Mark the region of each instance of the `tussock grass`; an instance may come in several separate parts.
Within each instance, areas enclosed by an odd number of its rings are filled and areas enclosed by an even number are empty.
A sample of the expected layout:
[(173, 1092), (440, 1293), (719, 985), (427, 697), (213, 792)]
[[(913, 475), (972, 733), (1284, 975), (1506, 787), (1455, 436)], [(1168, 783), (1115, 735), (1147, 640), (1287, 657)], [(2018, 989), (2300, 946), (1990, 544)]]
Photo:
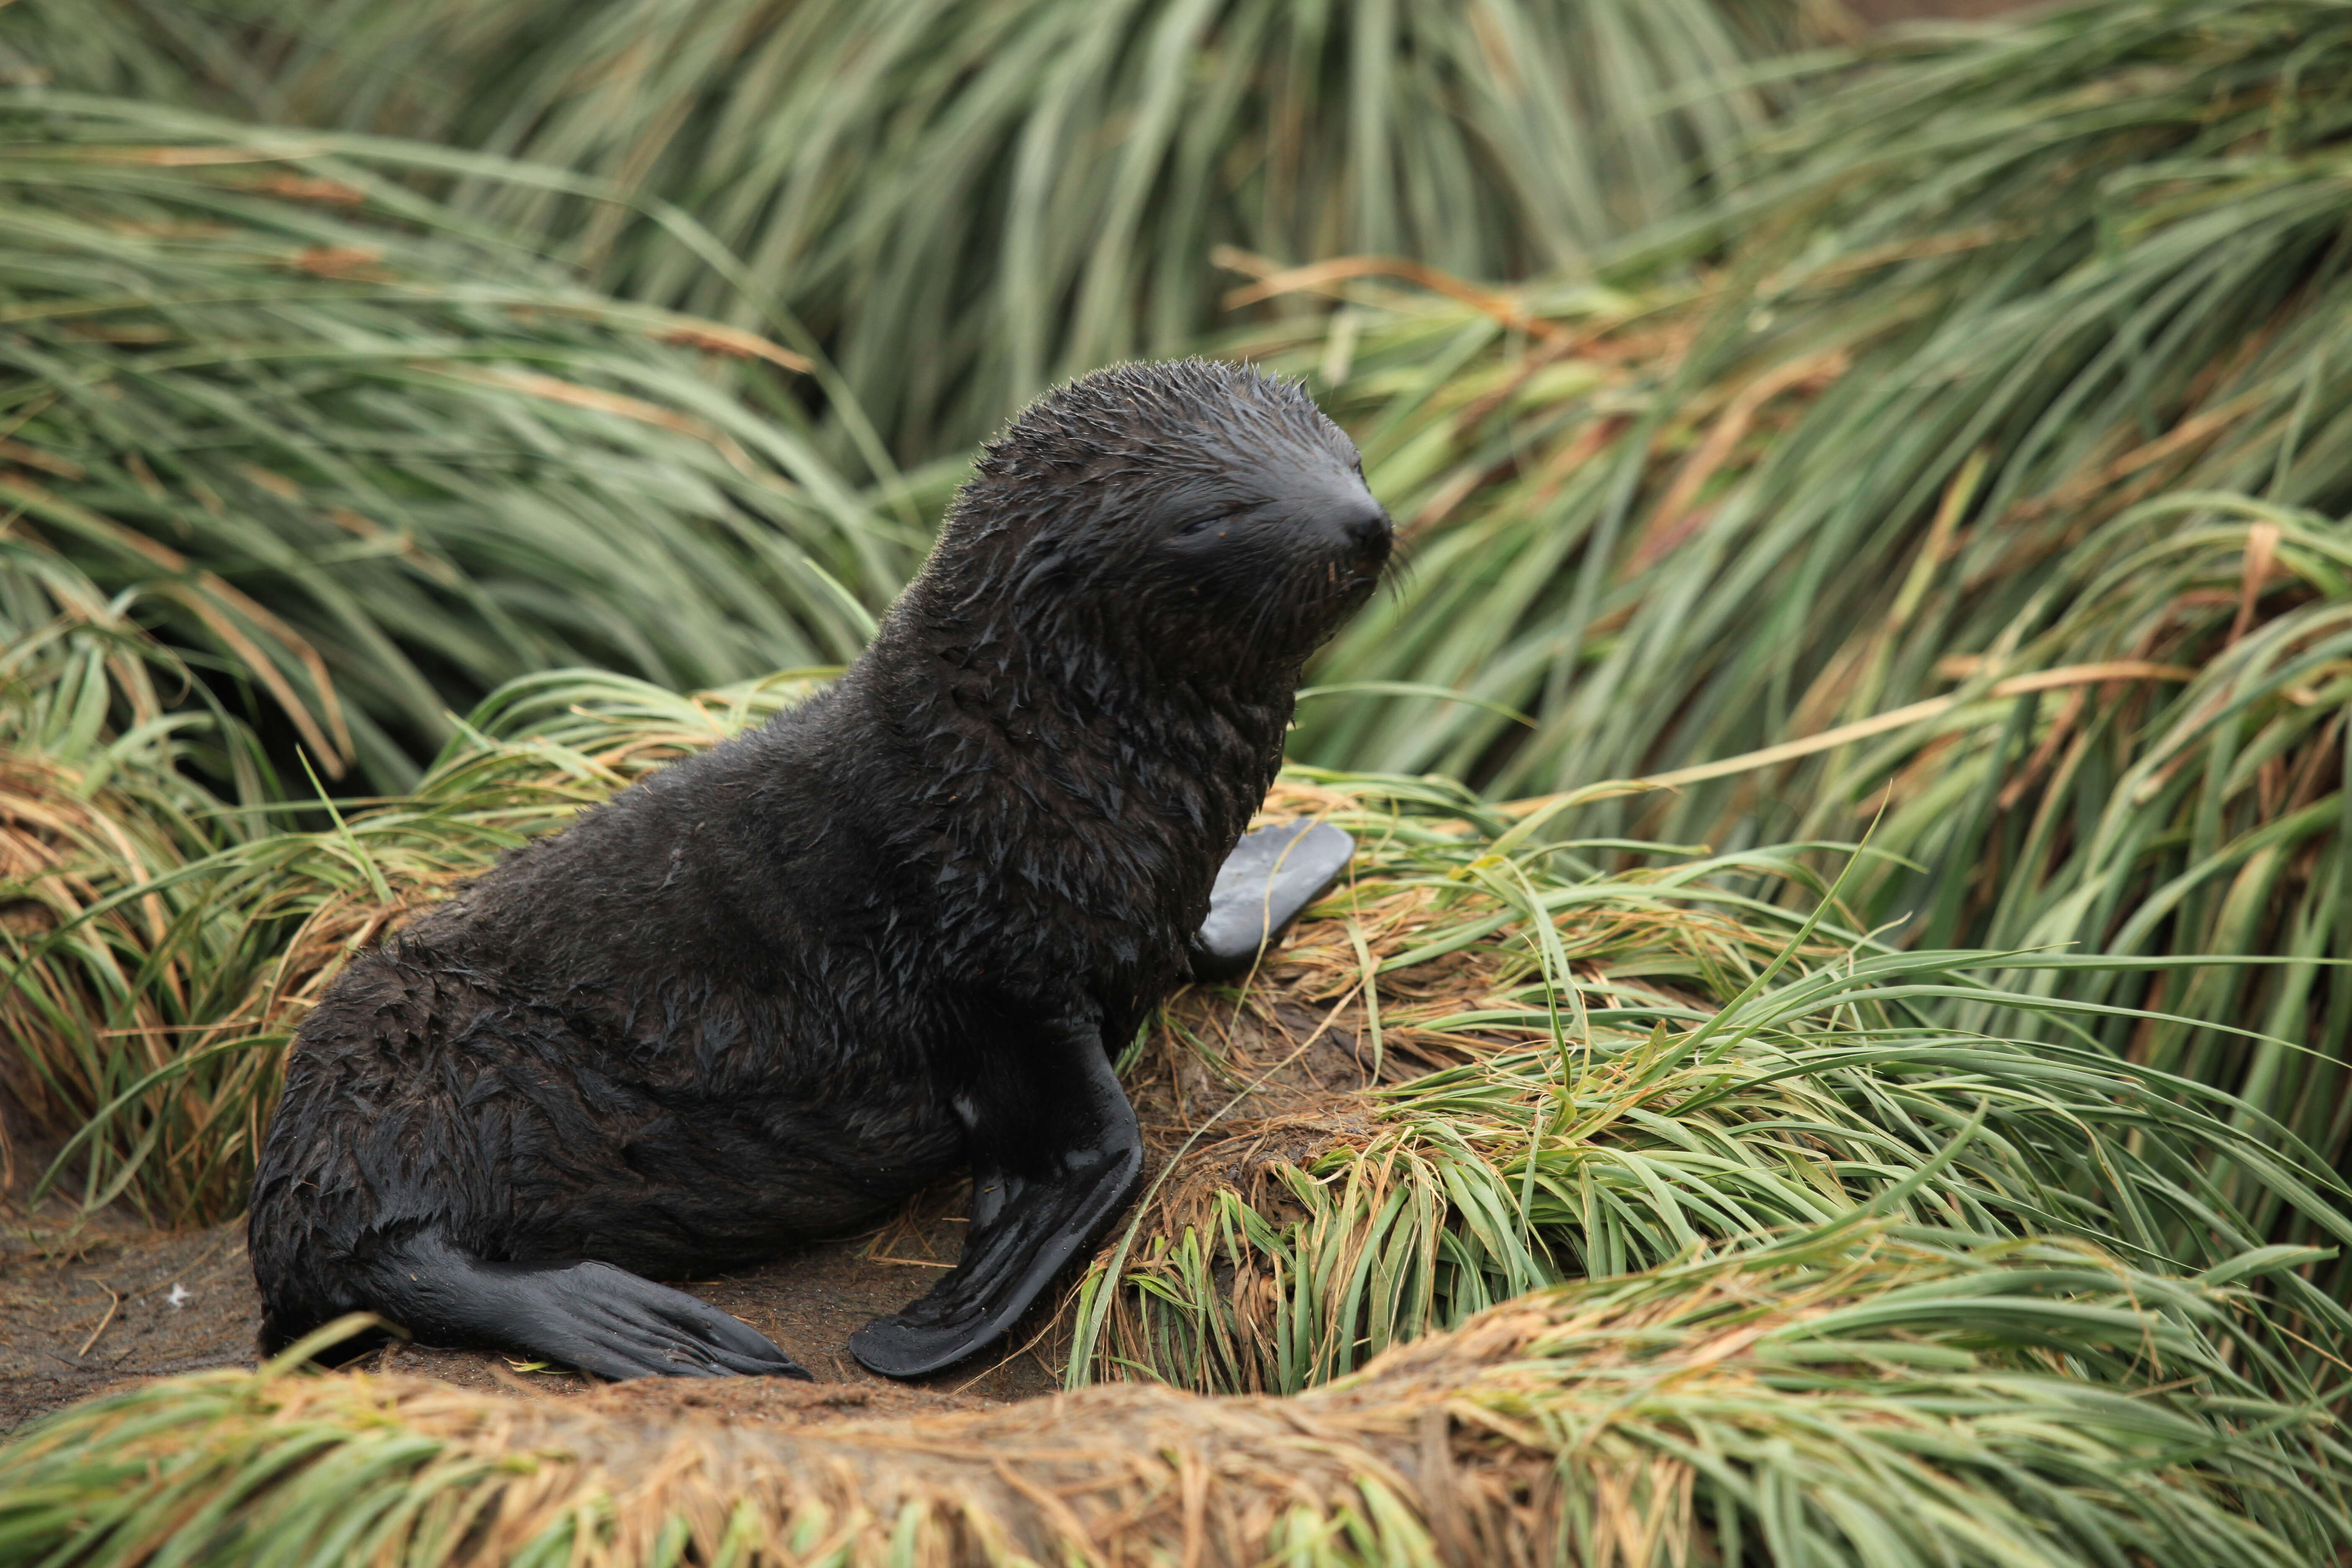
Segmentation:
[[(2037, 994), (2032, 967), (1989, 982), (2016, 954), (1892, 949), (1745, 896), (1735, 877), (1801, 875), (1798, 849), (1705, 858), (1643, 845), (1654, 866), (1608, 872), (1580, 861), (1626, 846), (1542, 840), (1427, 784), (1295, 773), (1279, 806), (1319, 809), (1366, 841), (1349, 889), (1328, 900), (1242, 994), (1188, 996), (1129, 1075), (1141, 1103), (1160, 1112), (1173, 1163), (1083, 1289), (1071, 1375), (1141, 1376), (1197, 1389), (1291, 1392), (1348, 1372), (1384, 1348), (1559, 1279), (1653, 1270), (1698, 1249), (1763, 1246), (1881, 1215), (1991, 1236), (2075, 1235), (2159, 1269), (2196, 1272), (2262, 1246), (2284, 1217), (2332, 1246), (2352, 1237), (2342, 1184), (2271, 1120), (2198, 1081), (2116, 1058), (2091, 1037), (2099, 1025), (2182, 1030), (2180, 1020)], [(2299, 1278), (2285, 1310), (2332, 1324), (2339, 1309)], [(2122, 965), (2046, 958), (2062, 973)]]
[(16, 1554), (92, 1565), (390, 1560), (424, 1568), (478, 1563), (1580, 1563), (1644, 1568), (1760, 1561), (1889, 1567), (2131, 1562), (2193, 1568), (2326, 1561), (2348, 1539), (2335, 1439), (2308, 1405), (2273, 1386), (2281, 1369), (2245, 1324), (2242, 1284), (2150, 1276), (2080, 1244), (1997, 1242), (1880, 1226), (1773, 1251), (1540, 1291), (1380, 1358), (1350, 1379), (1294, 1397), (1210, 1400), (1149, 1386), (1104, 1389), (976, 1415), (779, 1427), (671, 1417), (615, 1394), (558, 1403), (471, 1394), (415, 1380), (226, 1373), (175, 1379), (61, 1412), (0, 1451), (0, 1541)]
[[(354, 761), (378, 788), (405, 787), (450, 732), (447, 720), (510, 679), (555, 666), (595, 664), (685, 688), (847, 657), (925, 546), (919, 530), (875, 513), (789, 424), (756, 414), (727, 393), (725, 364), (800, 363), (757, 334), (596, 296), (478, 222), (415, 195), (403, 176), (449, 164), (440, 149), (257, 131), (132, 102), (20, 90), (0, 96), (0, 496), (7, 538), (62, 557), (107, 595), (136, 589), (142, 620), (206, 661), (226, 700), (248, 681), (271, 728), (300, 742), (330, 778)], [(460, 159), (479, 178), (532, 178), (531, 170)]]
[[(1360, 294), (1302, 339), (1269, 332), (1240, 346), (1321, 378), (1365, 445), (1369, 472), (1420, 544), (1420, 571), (1390, 611), (1351, 626), (1325, 667), (1336, 676), (1455, 684), (1541, 722), (1523, 738), (1494, 710), (1378, 692), (1319, 710), (1304, 733), (1313, 757), (1360, 767), (1438, 770), (1520, 794), (1721, 757), (1939, 692), (1957, 657), (1990, 655), (2092, 529), (2164, 490), (2228, 490), (2333, 518), (2352, 501), (2337, 426), (2345, 416), (2341, 106), (2352, 78), (2352, 36), (2337, 8), (2311, 0), (2094, 0), (2024, 27), (1887, 60), (1775, 134), (1770, 172), (1685, 227), (1579, 280), (1445, 296), (1349, 280), (1372, 263), (1298, 268), (1241, 289)], [(1670, 265), (1714, 247), (1724, 265), (1686, 281)], [(1721, 790), (1696, 792), (1680, 820), (1712, 822)]]
[[(1341, 821), (1363, 845), (1352, 875), (1242, 987), (1186, 993), (1124, 1066), (1153, 1144), (1155, 1185), (1060, 1307), (1081, 1389), (1055, 1403), (933, 1422), (724, 1428), (629, 1390), (561, 1405), (278, 1368), (160, 1383), (63, 1413), (0, 1452), (0, 1557), (80, 1563), (1060, 1561), (2195, 1565), (2334, 1561), (2352, 1548), (2340, 1439), (2346, 1069), (2347, 574), (2343, 154), (2352, 15), (2315, 0), (2095, 0), (2010, 34), (1901, 44), (1759, 144), (1767, 93), (1723, 79), (1748, 42), (1790, 36), (1781, 6), (1373, 6), (1345, 35), (1314, 6), (626, 0), (184, 10), (17, 0), (0, 64), (81, 86), (446, 134), (478, 149), (250, 129), (52, 89), (0, 101), (0, 1020), (10, 1089), (70, 1144), (50, 1178), (177, 1224), (235, 1213), (292, 1028), (342, 959), (416, 907), (656, 763), (778, 710), (849, 652), (922, 545), (814, 455), (829, 447), (893, 478), (842, 389), (855, 386), (906, 452), (957, 447), (1055, 371), (1187, 339), (1209, 317), (1199, 257), (1222, 239), (1256, 352), (1321, 378), (1418, 555), (1399, 599), (1333, 648), (1276, 807)], [(341, 798), (288, 807), (292, 739)], [(1479, 279), (1568, 264), (1575, 279), (1507, 289)]]
[[(37, 1118), (69, 1139), (56, 1174), (70, 1170), (85, 1204), (126, 1200), (160, 1225), (204, 1224), (240, 1212), (292, 1034), (308, 1006), (349, 955), (381, 939), (402, 916), (651, 767), (767, 715), (811, 688), (791, 673), (689, 699), (623, 677), (580, 672), (516, 683), (485, 704), (414, 794), (382, 802), (347, 802), (323, 831), (278, 830), (264, 812), (229, 813), (196, 801), (172, 819), (179, 835), (160, 840), (140, 805), (172, 773), (133, 769), (131, 786), (99, 786), (86, 768), (11, 753), (9, 795), (0, 797), (0, 909), (21, 911), (0, 933), (7, 990), (0, 994), (0, 1028), (20, 1054), (16, 1071), (39, 1089)], [(511, 742), (497, 738), (518, 727), (533, 732)]]
[[(1349, 1371), (1382, 1348), (1559, 1278), (1660, 1268), (1698, 1247), (1748, 1247), (1877, 1214), (1989, 1235), (2076, 1234), (2120, 1249), (2140, 1266), (2194, 1273), (2269, 1239), (2247, 1207), (2327, 1241), (2348, 1238), (2341, 1184), (2267, 1118), (2198, 1084), (2114, 1059), (2088, 1041), (2084, 1025), (2166, 1023), (2116, 1005), (2059, 1002), (1978, 977), (2015, 954), (1893, 952), (1832, 921), (1804, 921), (1745, 889), (1743, 879), (1806, 877), (1800, 848), (1717, 858), (1647, 845), (1654, 868), (1609, 872), (1590, 861), (1627, 846), (1554, 841), (1441, 783), (1295, 772), (1274, 804), (1346, 823), (1363, 843), (1352, 878), (1238, 994), (1195, 990), (1176, 1007), (1129, 1074), (1170, 1173), (1081, 1293), (1074, 1375), (1144, 1373), (1198, 1387), (1291, 1391)], [(162, 867), (97, 852), (65, 859), (88, 894), (9, 942), (16, 1037), (58, 1101), (87, 1120), (68, 1155), (89, 1202), (128, 1196), (171, 1223), (236, 1212), (293, 1026), (340, 962), (412, 908), (655, 764), (765, 717), (811, 688), (799, 674), (688, 699), (622, 678), (572, 673), (517, 684), (481, 709), (413, 797), (346, 806), (324, 832), (262, 832)], [(2315, 1333), (2338, 1310), (2292, 1275), (2281, 1310)], [(2050, 1041), (1941, 1020), (1970, 1009), (1990, 1020), (2057, 1019)]]
[[(1718, 846), (1853, 837), (1883, 813), (1874, 861), (1851, 887), (1855, 920), (1907, 945), (2282, 956), (2297, 962), (2178, 974), (2041, 972), (2024, 984), (2065, 998), (2119, 1001), (2293, 1040), (2272, 1047), (2185, 1025), (2094, 1022), (2092, 1034), (2121, 1056), (2243, 1093), (2338, 1162), (2352, 1145), (2344, 1069), (2352, 1011), (2322, 964), (2352, 933), (2344, 829), (2347, 378), (2344, 107), (2352, 89), (2352, 27), (2326, 4), (2100, 0), (1974, 40), (1909, 44), (1774, 134), (1765, 173), (1693, 226), (1584, 279), (1514, 290), (1415, 291), (1345, 268), (1306, 268), (1251, 285), (1343, 296), (1310, 334), (1251, 339), (1290, 368), (1324, 376), (1417, 552), (1401, 595), (1347, 630), (1319, 668), (1297, 754), (1336, 766), (1465, 775), (1506, 796), (1651, 776), (1676, 786), (1596, 804), (1576, 831)], [(1715, 246), (1720, 268), (1682, 279), (1667, 264)]]
[[(1808, 7), (1792, 0), (1402, 0), (1343, 7), (1282, 0), (441, 0), (320, 5), (245, 0), (224, 68), (202, 47), (181, 47), (190, 89), (238, 100), (261, 119), (391, 131), (566, 168), (690, 211), (828, 345), (859, 402), (906, 458), (956, 457), (1052, 381), (1124, 356), (1181, 353), (1213, 321), (1218, 281), (1207, 257), (1219, 243), (1294, 262), (1352, 253), (1399, 255), (1481, 277), (1559, 267), (1690, 204), (1705, 171), (1733, 162), (1767, 118), (1772, 93), (1751, 59), (1795, 42)], [(692, 247), (625, 209), (486, 181), (459, 188), (462, 208), (546, 240), (610, 291), (771, 331), (765, 310)], [(145, 0), (103, 0), (109, 15), (137, 15)], [(75, 0), (19, 0), (69, 14)]]
[[(0, 1060), (0, 1088), (33, 1122), (68, 1131), (104, 1101), (110, 1075), (143, 1072), (173, 1056), (173, 1043), (151, 1034), (156, 1000), (184, 995), (186, 974), (136, 973), (143, 955), (165, 938), (171, 916), (160, 897), (109, 902), (122, 883), (145, 884), (238, 837), (242, 823), (194, 774), (233, 780), (247, 804), (267, 798), (274, 784), (257, 742), (231, 714), (187, 697), (203, 691), (182, 658), (140, 626), (136, 595), (110, 599), (65, 563), (19, 538), (0, 539), (0, 945), (11, 956), (60, 939), (72, 956), (0, 994), (0, 1033), (49, 1047)], [(124, 999), (124, 1020), (101, 1027), (86, 1016), (86, 1002), (101, 992)], [(14, 1160), (0, 1147), (0, 1166), (13, 1183)]]

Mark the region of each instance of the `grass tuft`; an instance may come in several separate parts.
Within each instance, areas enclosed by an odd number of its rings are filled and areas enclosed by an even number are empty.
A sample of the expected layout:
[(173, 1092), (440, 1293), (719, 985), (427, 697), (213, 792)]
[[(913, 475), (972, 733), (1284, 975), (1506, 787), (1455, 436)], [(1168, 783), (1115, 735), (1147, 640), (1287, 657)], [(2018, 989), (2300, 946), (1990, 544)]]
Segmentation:
[[(1397, 255), (1476, 276), (1518, 275), (1575, 262), (1632, 229), (1689, 208), (1709, 171), (1736, 162), (1773, 106), (1772, 74), (1751, 67), (1834, 9), (1784, 0), (1401, 0), (1349, 7), (1281, 0), (394, 0), (334, 5), (246, 0), (212, 46), (181, 49), (187, 90), (268, 120), (393, 132), (563, 168), (688, 210), (749, 267), (753, 291), (640, 212), (491, 180), (459, 184), (461, 209), (537, 237), (610, 291), (770, 331), (787, 311), (828, 346), (854, 397), (907, 460), (961, 456), (1050, 382), (1125, 356), (1181, 353), (1215, 320), (1221, 282), (1208, 258), (1218, 244), (1292, 264), (1351, 254)], [(151, 0), (102, 0), (109, 16), (136, 17)], [(19, 0), (70, 16), (79, 0)]]
[(535, 1562), (804, 1563), (934, 1559), (992, 1563), (1130, 1560), (1307, 1563), (1571, 1561), (1645, 1568), (1755, 1560), (1893, 1568), (2124, 1563), (2228, 1568), (2324, 1561), (2352, 1541), (2330, 1428), (2240, 1330), (2249, 1304), (2241, 1286), (2147, 1275), (2082, 1244), (1992, 1241), (1881, 1225), (1777, 1250), (1542, 1290), (1382, 1357), (1344, 1382), (1292, 1397), (1213, 1400), (1137, 1387), (968, 1415), (779, 1427), (633, 1416), (614, 1394), (561, 1403), (476, 1394), (415, 1380), (233, 1372), (173, 1379), (60, 1412), (0, 1450), (0, 1543), (100, 1568), (362, 1558), (427, 1567)]
[(2237, 1091), (2339, 1164), (2352, 1151), (2352, 995), (2323, 963), (2352, 936), (2346, 826), (2345, 563), (2352, 537), (2352, 343), (2346, 341), (2352, 22), (2318, 0), (2092, 0), (2011, 29), (1888, 44), (1880, 61), (1774, 132), (1755, 177), (1698, 220), (1585, 276), (1508, 291), (1298, 274), (1276, 283), (1340, 298), (1310, 329), (1255, 333), (1242, 347), (1323, 381), (1415, 555), (1398, 595), (1343, 632), (1313, 675), (1334, 692), (1306, 708), (1294, 753), (1328, 766), (1466, 777), (1492, 794), (1537, 799), (1647, 777), (1675, 786), (1595, 802), (1578, 833), (1720, 847), (1855, 837), (1874, 819), (1885, 858), (1863, 868), (1849, 893), (1855, 921), (1906, 946), (2291, 958), (2186, 973), (2043, 971), (2020, 984), (2195, 1021), (2093, 1020), (2092, 1036), (2130, 1060)]
[[(728, 394), (729, 365), (801, 363), (757, 334), (596, 296), (480, 223), (418, 195), (405, 178), (450, 163), (441, 149), (248, 128), (135, 102), (16, 89), (0, 97), (0, 510), (9, 540), (65, 559), (106, 595), (135, 590), (142, 621), (190, 652), (228, 703), (245, 683), (278, 751), (299, 742), (331, 778), (353, 763), (378, 788), (404, 788), (451, 732), (449, 719), (509, 679), (551, 667), (593, 664), (677, 687), (710, 685), (852, 655), (927, 542), (910, 526), (877, 517), (790, 425), (759, 416)], [(474, 158), (478, 177), (532, 179), (534, 170)]]

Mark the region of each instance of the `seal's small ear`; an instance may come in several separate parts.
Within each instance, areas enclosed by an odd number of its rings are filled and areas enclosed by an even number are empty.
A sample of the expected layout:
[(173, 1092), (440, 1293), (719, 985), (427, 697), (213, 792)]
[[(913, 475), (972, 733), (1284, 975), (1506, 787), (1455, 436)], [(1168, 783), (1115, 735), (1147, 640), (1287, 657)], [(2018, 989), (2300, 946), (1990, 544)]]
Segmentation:
[(1351, 858), (1355, 842), (1349, 834), (1327, 823), (1297, 819), (1245, 833), (1218, 871), (1210, 912), (1189, 946), (1192, 973), (1196, 980), (1226, 980), (1247, 973), (1261, 953), (1302, 911), (1329, 888)]

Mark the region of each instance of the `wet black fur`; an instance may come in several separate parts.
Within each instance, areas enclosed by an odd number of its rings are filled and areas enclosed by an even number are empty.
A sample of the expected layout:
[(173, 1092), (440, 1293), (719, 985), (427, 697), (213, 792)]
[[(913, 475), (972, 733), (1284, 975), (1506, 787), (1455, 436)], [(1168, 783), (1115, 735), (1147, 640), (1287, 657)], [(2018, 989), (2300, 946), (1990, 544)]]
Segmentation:
[(431, 1339), (525, 1339), (442, 1309), (420, 1280), (446, 1258), (499, 1265), (601, 1260), (653, 1279), (707, 1274), (869, 1221), (968, 1158), (954, 1100), (1002, 1103), (1041, 1018), (1084, 1015), (1116, 1049), (1177, 981), (1218, 869), (1275, 774), (1302, 659), (1370, 594), (1389, 547), (1386, 521), (1363, 490), (1353, 447), (1296, 387), (1229, 366), (1195, 362), (1104, 371), (1044, 398), (983, 452), (925, 569), (889, 612), (873, 646), (833, 688), (756, 731), (667, 768), (505, 861), (349, 967), (301, 1028), (251, 1201), (250, 1247), (273, 1347), (351, 1310), (374, 1310)]

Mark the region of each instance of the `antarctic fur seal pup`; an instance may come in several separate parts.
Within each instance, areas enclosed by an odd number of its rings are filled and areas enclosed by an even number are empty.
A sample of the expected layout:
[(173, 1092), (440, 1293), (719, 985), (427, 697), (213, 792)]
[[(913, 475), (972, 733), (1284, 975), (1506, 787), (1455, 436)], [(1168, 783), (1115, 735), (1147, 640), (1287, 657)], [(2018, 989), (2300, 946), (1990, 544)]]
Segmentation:
[(925, 1298), (852, 1338), (859, 1360), (892, 1376), (935, 1371), (993, 1342), (1132, 1196), (1141, 1145), (1111, 1059), (1181, 975), (1221, 868), (1276, 772), (1302, 660), (1373, 593), (1391, 547), (1391, 521), (1364, 487), (1355, 448), (1297, 386), (1227, 364), (1194, 361), (1108, 369), (1043, 397), (984, 449), (925, 567), (888, 612), (873, 644), (832, 688), (754, 731), (667, 767), (507, 859), (345, 969), (299, 1031), (248, 1214), (250, 1248), (273, 1349), (348, 1310), (371, 1310), (425, 1342), (509, 1347), (611, 1376), (806, 1373), (762, 1335), (692, 1297), (650, 1281), (734, 1268), (877, 1218), (916, 1189), (969, 1163), (976, 1185), (962, 1259)]

